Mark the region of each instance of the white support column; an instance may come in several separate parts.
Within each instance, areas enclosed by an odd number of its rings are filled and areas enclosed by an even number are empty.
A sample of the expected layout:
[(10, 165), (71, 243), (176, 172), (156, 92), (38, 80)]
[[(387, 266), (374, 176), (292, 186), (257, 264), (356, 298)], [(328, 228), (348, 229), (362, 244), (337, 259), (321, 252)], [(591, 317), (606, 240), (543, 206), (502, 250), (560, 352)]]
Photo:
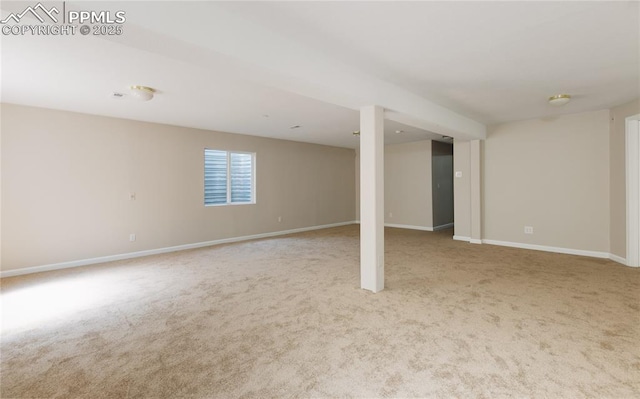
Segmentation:
[(471, 209), (470, 213), (471, 219), (471, 227), (470, 231), (471, 235), (471, 243), (482, 244), (481, 195), (481, 144), (480, 140), (472, 140), (470, 143), (470, 179)]
[(383, 290), (384, 286), (384, 109), (379, 106), (365, 106), (360, 108), (360, 220), (361, 288), (376, 292)]
[(627, 238), (627, 244), (626, 265), (634, 267), (640, 267), (640, 160), (640, 114), (626, 118), (626, 132), (625, 136), (626, 160), (626, 206), (627, 226), (626, 230)]

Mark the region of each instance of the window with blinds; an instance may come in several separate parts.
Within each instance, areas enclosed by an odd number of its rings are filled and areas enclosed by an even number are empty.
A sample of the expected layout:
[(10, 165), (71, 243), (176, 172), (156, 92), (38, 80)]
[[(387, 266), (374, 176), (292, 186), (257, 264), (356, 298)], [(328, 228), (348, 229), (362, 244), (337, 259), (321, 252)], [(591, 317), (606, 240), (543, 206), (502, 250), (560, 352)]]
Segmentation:
[(247, 204), (255, 203), (254, 188), (254, 174), (255, 154), (251, 153), (222, 151), (218, 150), (205, 149), (204, 158), (205, 171), (204, 184), (204, 195), (205, 205)]

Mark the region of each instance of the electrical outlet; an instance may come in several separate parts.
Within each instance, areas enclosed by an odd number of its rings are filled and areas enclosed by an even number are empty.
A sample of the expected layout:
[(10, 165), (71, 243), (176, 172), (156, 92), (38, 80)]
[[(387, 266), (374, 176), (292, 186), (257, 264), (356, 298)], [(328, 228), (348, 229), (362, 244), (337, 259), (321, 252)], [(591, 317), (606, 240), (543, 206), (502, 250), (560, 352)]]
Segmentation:
[(130, 234), (129, 238), (130, 242), (132, 242), (136, 241), (136, 235), (137, 234), (134, 233)]
[(282, 217), (280, 216), (278, 216), (277, 220), (279, 221), (277, 222), (282, 222)]
[(393, 216), (392, 212), (389, 212), (389, 218), (392, 218)]
[(533, 234), (533, 227), (531, 226), (524, 226), (524, 233), (527, 234)]

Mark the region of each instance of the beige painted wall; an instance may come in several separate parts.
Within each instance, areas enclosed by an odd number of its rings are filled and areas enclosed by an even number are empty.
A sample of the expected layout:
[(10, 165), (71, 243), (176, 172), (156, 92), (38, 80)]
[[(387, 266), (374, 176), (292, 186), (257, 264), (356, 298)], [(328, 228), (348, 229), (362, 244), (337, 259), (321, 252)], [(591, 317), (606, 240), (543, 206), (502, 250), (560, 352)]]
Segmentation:
[(432, 199), (432, 182), (431, 140), (399, 144), (385, 146), (385, 223), (429, 228), (433, 228)]
[(355, 197), (355, 220), (359, 222), (360, 220), (360, 159), (359, 148), (354, 151), (356, 152), (354, 165), (355, 169), (355, 192), (356, 190)]
[(610, 250), (612, 254), (626, 258), (626, 207), (625, 134), (625, 118), (634, 115), (640, 114), (640, 100), (636, 100), (631, 102), (611, 109), (610, 128), (610, 210)]
[[(431, 173), (431, 140), (390, 145), (385, 146), (385, 223), (419, 227), (433, 228)], [(359, 220), (360, 199), (359, 174), (360, 170), (359, 163), (359, 155), (356, 151), (355, 167), (356, 171), (356, 219)], [(389, 213), (393, 214), (390, 218)]]
[(457, 171), (462, 173), (462, 177), (454, 177), (454, 237), (468, 239), (471, 237), (471, 184), (470, 179), (471, 175), (470, 164), (470, 142), (466, 141), (454, 140), (454, 176)]
[[(581, 250), (609, 252), (609, 109), (550, 118), (521, 121), (503, 124), (490, 128), (483, 152), (483, 178), (484, 190), (483, 239), (540, 245)], [(534, 227), (534, 235), (525, 235), (522, 228), (526, 225)]]
[[(354, 150), (194, 129), (6, 104), (2, 104), (2, 271), (241, 236), (350, 221), (355, 219), (355, 189)], [(203, 206), (203, 152), (205, 148), (256, 152), (257, 204), (211, 207)], [(137, 234), (137, 241), (129, 242), (129, 233)], [(135, 202), (128, 199), (131, 192), (137, 193)]]

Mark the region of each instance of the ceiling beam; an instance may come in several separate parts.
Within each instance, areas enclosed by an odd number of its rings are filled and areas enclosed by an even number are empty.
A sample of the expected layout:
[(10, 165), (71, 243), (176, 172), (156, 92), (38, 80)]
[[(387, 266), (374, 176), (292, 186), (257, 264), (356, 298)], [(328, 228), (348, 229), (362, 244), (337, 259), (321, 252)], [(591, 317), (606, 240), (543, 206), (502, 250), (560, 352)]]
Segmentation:
[(346, 64), (291, 38), (247, 20), (237, 13), (211, 2), (154, 2), (153, 18), (149, 16), (148, 6), (143, 2), (126, 3), (127, 17), (124, 35), (104, 38), (126, 45), (210, 68), (211, 72), (239, 79), (247, 80), (295, 93), (307, 97), (357, 110), (366, 105), (376, 104), (386, 108), (385, 117), (398, 122), (436, 133), (462, 139), (486, 139), (486, 126), (458, 113), (429, 101), (401, 87), (381, 79), (351, 65)]

